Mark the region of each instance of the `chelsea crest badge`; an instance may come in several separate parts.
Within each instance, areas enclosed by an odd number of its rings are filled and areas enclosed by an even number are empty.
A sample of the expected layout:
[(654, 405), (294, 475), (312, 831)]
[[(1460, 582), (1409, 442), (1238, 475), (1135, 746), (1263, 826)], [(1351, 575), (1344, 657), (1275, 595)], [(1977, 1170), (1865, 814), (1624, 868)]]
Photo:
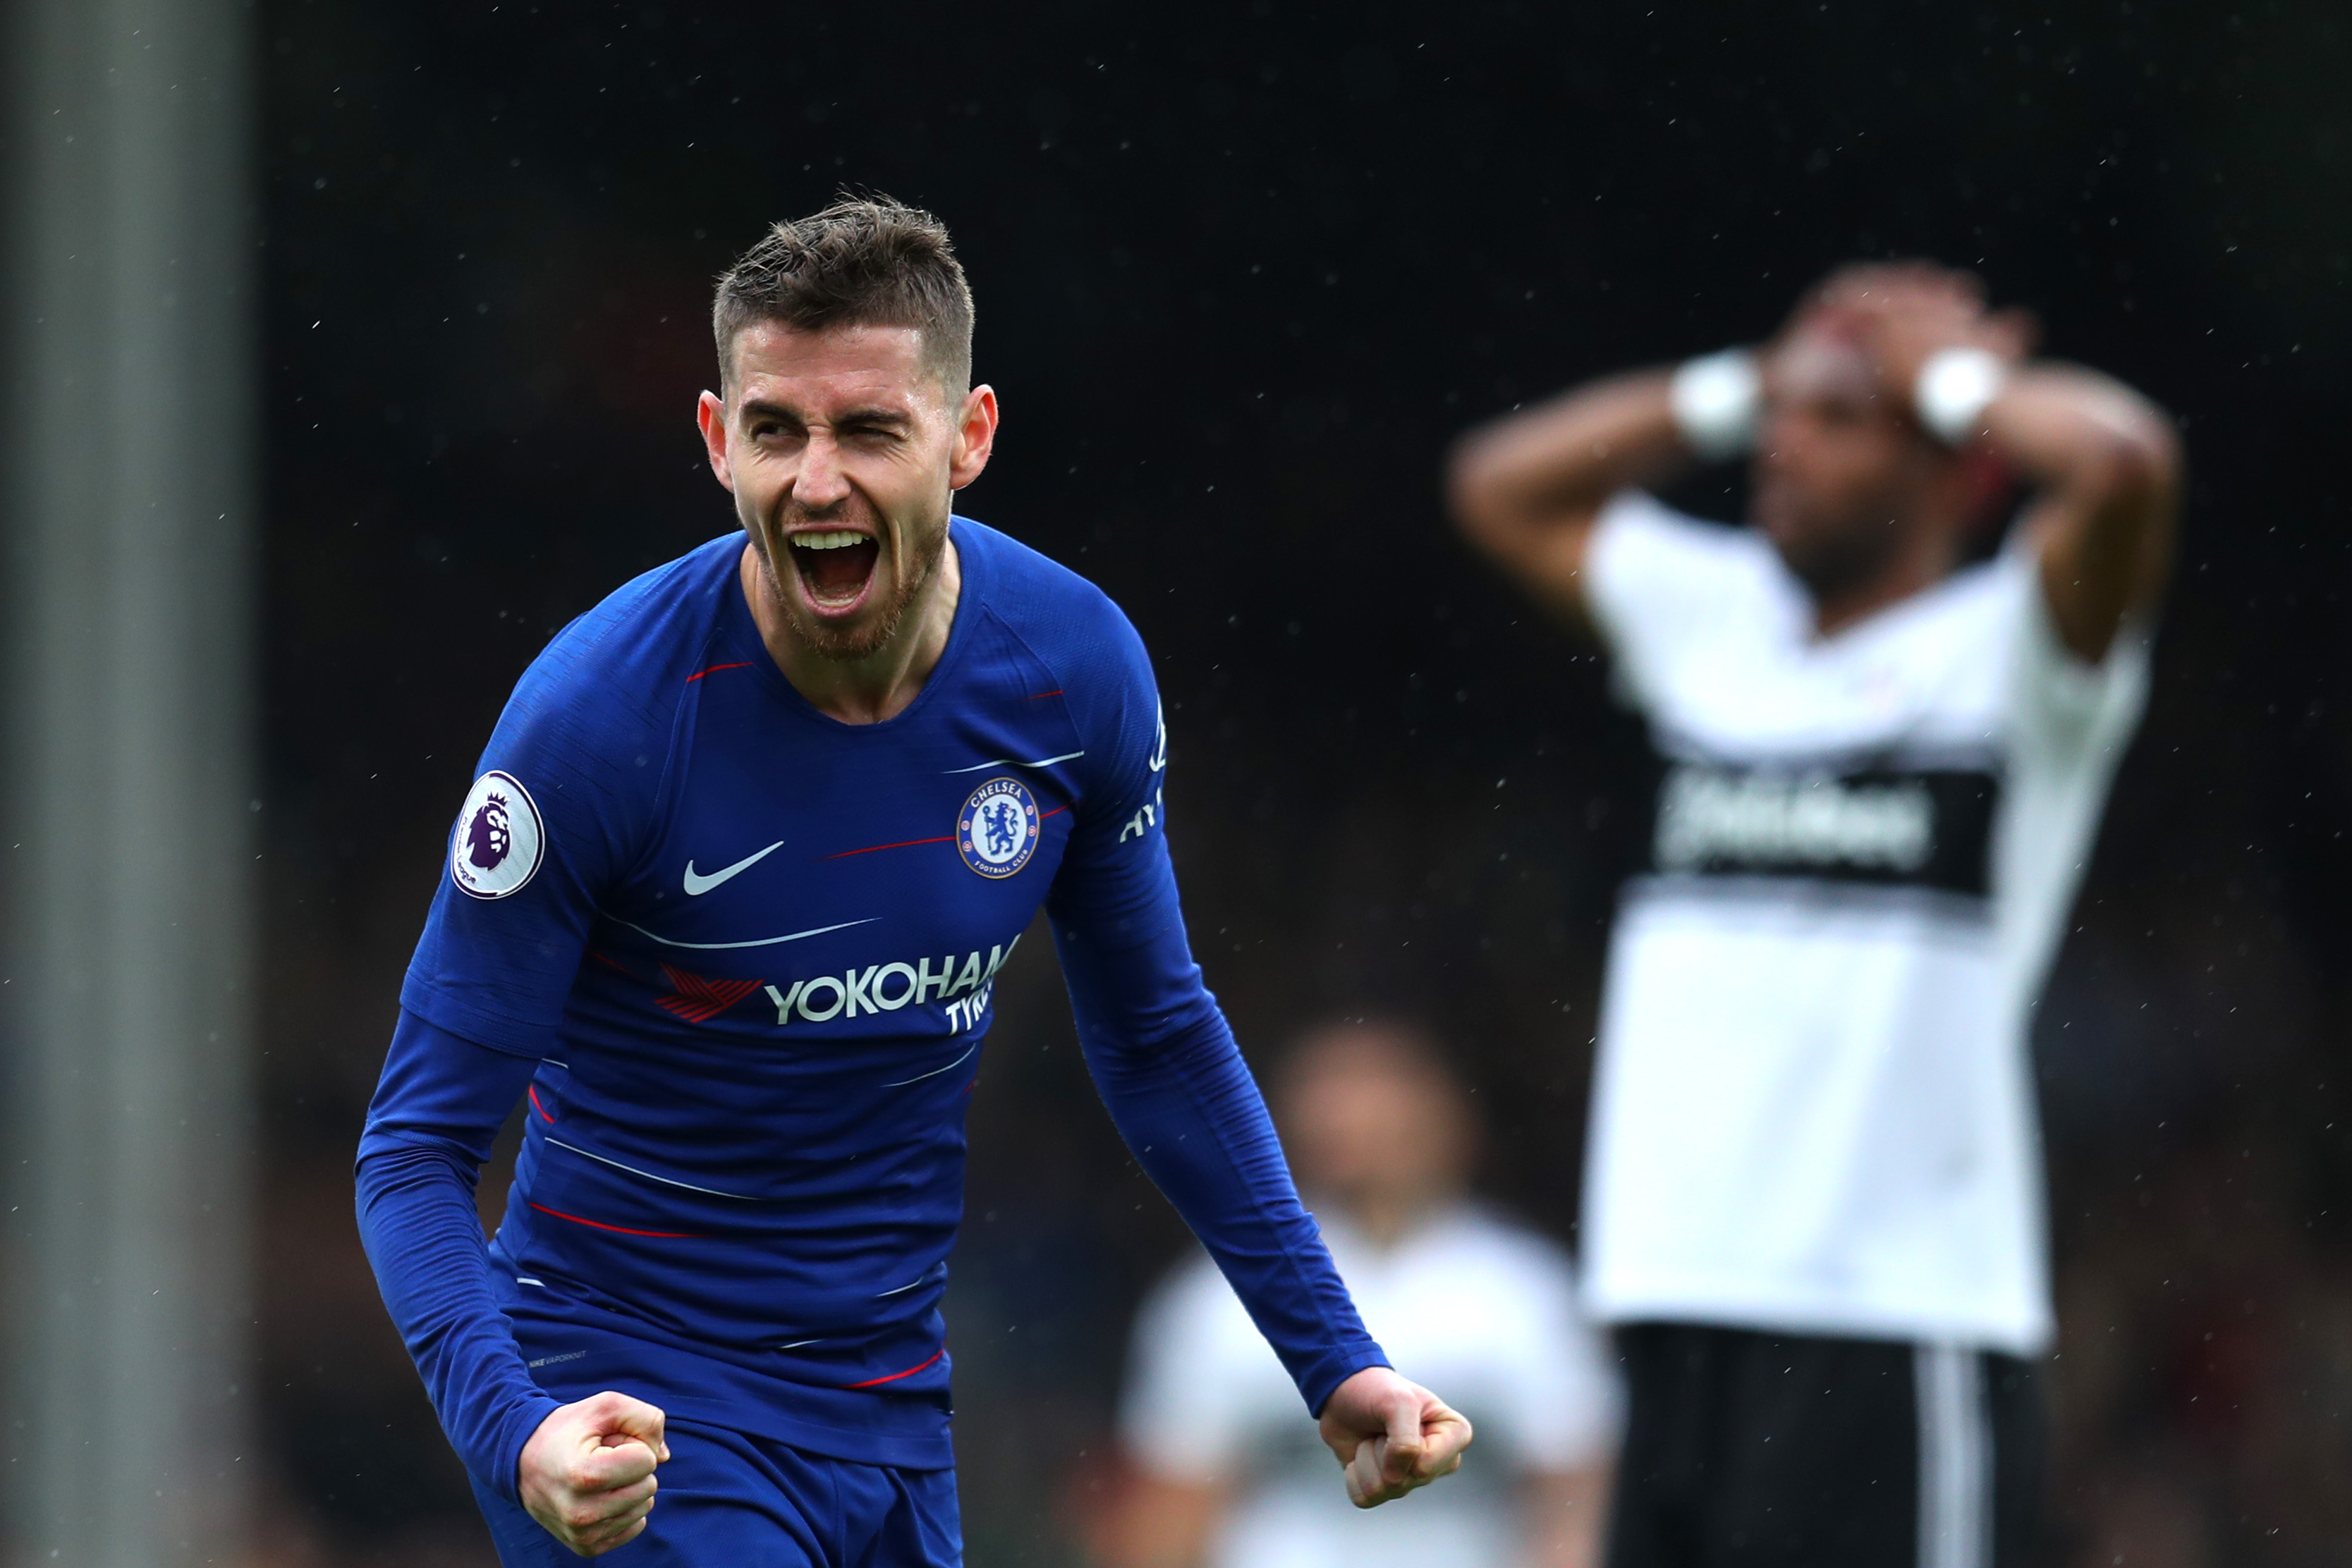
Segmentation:
[(984, 782), (966, 800), (958, 815), (956, 841), (961, 858), (973, 872), (993, 880), (1015, 874), (1028, 862), (1039, 841), (1041, 823), (1037, 804), (1028, 789), (1017, 779), (1002, 776)]

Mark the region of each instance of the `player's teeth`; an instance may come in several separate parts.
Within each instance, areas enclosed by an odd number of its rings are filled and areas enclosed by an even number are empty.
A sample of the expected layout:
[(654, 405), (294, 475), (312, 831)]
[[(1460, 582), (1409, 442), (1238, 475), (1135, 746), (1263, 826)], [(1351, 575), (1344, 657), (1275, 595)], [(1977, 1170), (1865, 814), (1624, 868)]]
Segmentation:
[(835, 531), (800, 536), (792, 541), (800, 548), (807, 549), (826, 549), (845, 548), (866, 542), (866, 536), (851, 531)]

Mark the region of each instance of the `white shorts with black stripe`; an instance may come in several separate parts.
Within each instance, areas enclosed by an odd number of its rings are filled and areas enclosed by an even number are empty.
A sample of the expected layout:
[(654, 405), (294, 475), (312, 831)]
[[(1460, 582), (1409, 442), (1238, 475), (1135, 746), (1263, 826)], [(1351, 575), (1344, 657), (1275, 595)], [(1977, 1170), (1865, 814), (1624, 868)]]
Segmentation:
[(1609, 1568), (2014, 1568), (2033, 1548), (2041, 1481), (2043, 1417), (2035, 1368), (2012, 1357), (1956, 1345), (1797, 1335), (1676, 1323), (1642, 1323), (1618, 1331), (1629, 1400), (1625, 1442), (1611, 1517)]

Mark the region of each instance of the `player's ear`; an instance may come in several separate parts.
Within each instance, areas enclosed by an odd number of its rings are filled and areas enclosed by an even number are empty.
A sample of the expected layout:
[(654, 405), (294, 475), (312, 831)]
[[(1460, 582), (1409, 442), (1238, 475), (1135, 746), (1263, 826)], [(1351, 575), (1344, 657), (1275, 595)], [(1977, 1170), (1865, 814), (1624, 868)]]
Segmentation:
[(718, 481), (731, 493), (734, 487), (727, 456), (728, 434), (726, 404), (718, 394), (706, 390), (699, 396), (697, 411), (697, 423), (705, 442), (709, 462)]
[(975, 481), (990, 458), (999, 417), (998, 402), (992, 387), (984, 384), (972, 388), (963, 398), (950, 476), (950, 489), (960, 490)]

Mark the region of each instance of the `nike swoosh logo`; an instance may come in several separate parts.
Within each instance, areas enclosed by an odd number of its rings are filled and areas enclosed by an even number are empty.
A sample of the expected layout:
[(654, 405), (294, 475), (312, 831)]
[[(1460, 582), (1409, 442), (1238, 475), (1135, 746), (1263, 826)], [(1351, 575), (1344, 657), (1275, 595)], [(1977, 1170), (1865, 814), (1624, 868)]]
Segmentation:
[(685, 869), (683, 880), (684, 890), (688, 896), (698, 896), (714, 889), (761, 860), (782, 846), (783, 840), (779, 841), (713, 873), (698, 876), (691, 859)]

